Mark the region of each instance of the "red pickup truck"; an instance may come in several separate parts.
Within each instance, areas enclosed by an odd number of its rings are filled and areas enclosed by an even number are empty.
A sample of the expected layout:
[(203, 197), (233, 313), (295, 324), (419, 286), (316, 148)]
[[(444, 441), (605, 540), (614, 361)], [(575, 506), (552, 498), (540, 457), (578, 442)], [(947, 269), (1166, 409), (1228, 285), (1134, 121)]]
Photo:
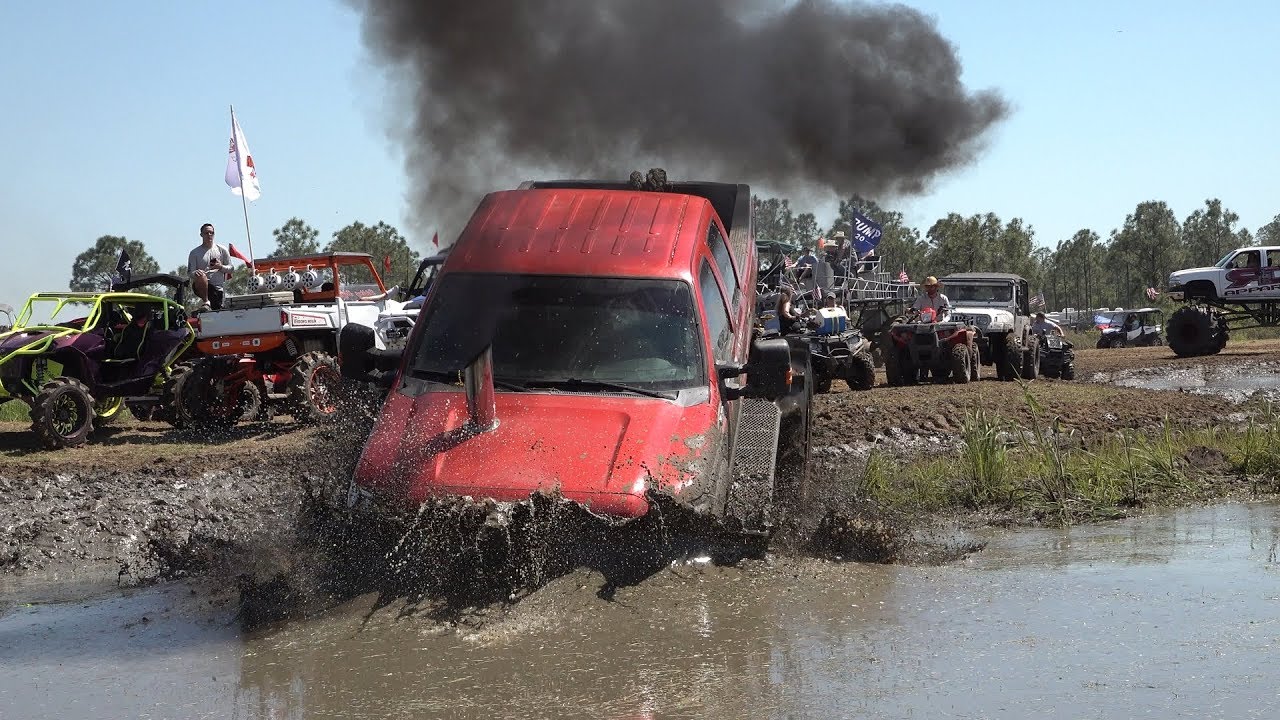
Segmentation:
[(812, 394), (808, 350), (779, 338), (757, 338), (755, 244), (751, 231), (751, 191), (745, 184), (670, 182), (663, 192), (638, 190), (624, 182), (540, 181), (485, 196), (442, 265), (404, 350), (375, 350), (369, 329), (348, 325), (340, 339), (341, 365), (345, 377), (379, 383), (389, 391), (354, 474), (348, 501), (411, 508), (433, 497), (466, 496), (505, 503), (526, 500), (535, 490), (554, 490), (600, 515), (631, 518), (647, 513), (653, 493), (666, 493), (694, 511), (764, 523), (777, 491), (803, 494), (808, 478), (809, 405)]

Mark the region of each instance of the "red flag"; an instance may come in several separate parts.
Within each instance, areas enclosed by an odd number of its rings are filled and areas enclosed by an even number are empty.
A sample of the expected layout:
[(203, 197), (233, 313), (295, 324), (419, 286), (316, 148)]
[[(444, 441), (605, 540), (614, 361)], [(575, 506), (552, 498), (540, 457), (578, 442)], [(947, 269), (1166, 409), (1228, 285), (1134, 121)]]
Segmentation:
[(248, 265), (252, 265), (252, 260), (239, 251), (233, 244), (230, 244), (228, 249), (231, 256), (241, 260)]
[(385, 273), (390, 273), (391, 269), (391, 259), (390, 255), (385, 255), (383, 261), (383, 267)]
[(432, 241), (434, 246), (439, 247), (438, 232), (438, 231), (433, 234), (433, 241)]

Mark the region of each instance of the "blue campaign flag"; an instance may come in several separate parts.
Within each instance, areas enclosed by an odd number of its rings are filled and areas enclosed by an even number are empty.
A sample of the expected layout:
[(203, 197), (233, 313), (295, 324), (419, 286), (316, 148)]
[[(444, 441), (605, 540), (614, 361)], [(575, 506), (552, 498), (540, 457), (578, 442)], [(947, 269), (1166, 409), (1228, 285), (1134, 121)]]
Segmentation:
[(1095, 326), (1102, 327), (1109, 327), (1112, 322), (1112, 318), (1108, 316), (1099, 314), (1094, 316), (1094, 322)]
[(868, 218), (859, 211), (854, 210), (851, 223), (853, 234), (854, 246), (860, 257), (874, 250), (880, 242), (883, 232), (882, 226)]

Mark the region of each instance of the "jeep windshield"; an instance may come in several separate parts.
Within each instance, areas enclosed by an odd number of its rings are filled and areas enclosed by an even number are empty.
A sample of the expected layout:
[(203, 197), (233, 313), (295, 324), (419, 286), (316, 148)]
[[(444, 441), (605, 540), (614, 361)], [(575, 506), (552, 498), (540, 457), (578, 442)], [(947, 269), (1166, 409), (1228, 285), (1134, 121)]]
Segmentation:
[(439, 380), (456, 374), (491, 343), (495, 378), (508, 386), (556, 388), (576, 392), (628, 391), (627, 386), (642, 394), (679, 390), (704, 385), (706, 373), (691, 289), (687, 283), (674, 280), (626, 279), (587, 277), (460, 273), (443, 275), (424, 313), (423, 328), (411, 352), (410, 374), (418, 379)]
[(1013, 286), (1008, 284), (951, 284), (944, 289), (944, 293), (954, 305), (989, 305), (994, 304), (1003, 305), (1011, 303), (1013, 298)]

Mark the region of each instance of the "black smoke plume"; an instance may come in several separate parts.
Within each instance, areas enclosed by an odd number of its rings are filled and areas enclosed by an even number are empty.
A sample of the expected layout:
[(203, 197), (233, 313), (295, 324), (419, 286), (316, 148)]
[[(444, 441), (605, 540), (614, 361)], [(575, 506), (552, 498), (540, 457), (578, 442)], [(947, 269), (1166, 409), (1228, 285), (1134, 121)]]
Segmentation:
[(632, 169), (662, 166), (675, 178), (749, 182), (778, 191), (812, 196), (885, 195), (923, 192), (933, 177), (971, 161), (985, 133), (1009, 111), (997, 92), (967, 92), (955, 50), (927, 17), (909, 7), (835, 3), (828, 0), (775, 3), (741, 0), (352, 0), (363, 12), (365, 41), (379, 62), (386, 65), (408, 105), (403, 121), (414, 212), (419, 222), (457, 233), (481, 194), (527, 179), (578, 176), (624, 179)]

